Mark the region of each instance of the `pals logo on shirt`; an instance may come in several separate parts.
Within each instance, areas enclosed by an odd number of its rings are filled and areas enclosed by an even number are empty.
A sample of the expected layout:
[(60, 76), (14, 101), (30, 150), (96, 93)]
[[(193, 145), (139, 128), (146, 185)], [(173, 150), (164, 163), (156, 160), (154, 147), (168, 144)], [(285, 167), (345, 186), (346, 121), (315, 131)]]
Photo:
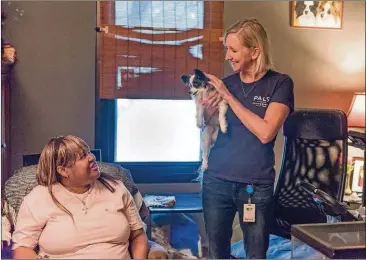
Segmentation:
[(258, 107), (262, 107), (266, 108), (268, 106), (270, 99), (270, 97), (260, 96), (255, 96), (254, 95), (252, 104)]

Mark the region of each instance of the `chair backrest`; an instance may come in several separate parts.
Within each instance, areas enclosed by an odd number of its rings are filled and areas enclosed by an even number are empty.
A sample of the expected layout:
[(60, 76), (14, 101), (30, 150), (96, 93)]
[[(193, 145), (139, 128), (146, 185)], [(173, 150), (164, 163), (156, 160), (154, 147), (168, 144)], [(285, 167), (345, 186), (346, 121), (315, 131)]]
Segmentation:
[[(23, 155), (23, 167), (39, 164), (38, 163), (40, 157), (40, 154), (26, 154), (28, 155)], [(102, 161), (101, 149), (93, 149), (89, 151), (95, 155), (96, 161)]]
[(327, 193), (339, 201), (342, 201), (344, 190), (344, 182), (346, 173), (347, 161), (347, 118), (344, 112), (338, 110), (302, 109), (298, 109), (288, 117), (283, 127), (284, 143), (284, 147), (281, 168), (274, 195), (275, 205), (275, 221), (272, 228), (272, 233), (283, 237), (290, 238), (291, 225), (307, 223), (321, 223), (326, 222), (326, 216), (319, 211), (311, 196), (299, 187), (298, 183), (302, 181), (311, 183), (316, 187)]

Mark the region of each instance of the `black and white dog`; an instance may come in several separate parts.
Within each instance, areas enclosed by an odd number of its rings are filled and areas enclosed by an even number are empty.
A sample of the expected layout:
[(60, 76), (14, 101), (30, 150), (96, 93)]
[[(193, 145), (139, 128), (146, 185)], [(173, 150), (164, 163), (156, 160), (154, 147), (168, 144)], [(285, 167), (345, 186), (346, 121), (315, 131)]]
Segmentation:
[(182, 75), (181, 78), (186, 85), (187, 85), (189, 89), (189, 93), (195, 101), (196, 107), (196, 120), (197, 127), (202, 128), (203, 126), (202, 141), (202, 163), (201, 168), (202, 172), (206, 171), (208, 167), (208, 161), (209, 151), (216, 141), (219, 129), (220, 128), (223, 133), (227, 133), (227, 127), (226, 114), (228, 107), (227, 102), (223, 100), (219, 103), (218, 112), (213, 115), (209, 117), (205, 108), (200, 102), (202, 99), (206, 99), (216, 93), (215, 88), (208, 83), (209, 79), (205, 76), (203, 72), (195, 68), (193, 75)]

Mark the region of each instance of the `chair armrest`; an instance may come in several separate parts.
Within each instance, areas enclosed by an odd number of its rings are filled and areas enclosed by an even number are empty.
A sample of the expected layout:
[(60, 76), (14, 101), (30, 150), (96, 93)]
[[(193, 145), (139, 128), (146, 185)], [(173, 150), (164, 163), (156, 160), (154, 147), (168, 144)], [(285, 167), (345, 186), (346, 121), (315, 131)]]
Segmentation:
[(148, 255), (148, 259), (169, 259), (168, 254), (168, 253), (162, 246), (157, 243), (153, 241), (149, 240), (148, 242), (149, 250)]

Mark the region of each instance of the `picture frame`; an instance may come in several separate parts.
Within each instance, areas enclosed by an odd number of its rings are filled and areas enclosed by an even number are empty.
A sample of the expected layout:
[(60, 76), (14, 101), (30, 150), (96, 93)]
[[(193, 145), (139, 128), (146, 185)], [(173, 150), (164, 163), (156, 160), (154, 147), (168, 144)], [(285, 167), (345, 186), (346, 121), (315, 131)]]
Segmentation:
[(351, 187), (352, 191), (357, 192), (362, 192), (363, 190), (364, 175), (364, 170), (365, 172), (364, 165), (364, 158), (358, 157), (354, 157), (353, 160), (354, 165), (354, 169), (352, 175), (352, 182)]
[(343, 25), (344, 1), (290, 1), (291, 23), (291, 27), (302, 28), (309, 28), (332, 29), (342, 29)]

